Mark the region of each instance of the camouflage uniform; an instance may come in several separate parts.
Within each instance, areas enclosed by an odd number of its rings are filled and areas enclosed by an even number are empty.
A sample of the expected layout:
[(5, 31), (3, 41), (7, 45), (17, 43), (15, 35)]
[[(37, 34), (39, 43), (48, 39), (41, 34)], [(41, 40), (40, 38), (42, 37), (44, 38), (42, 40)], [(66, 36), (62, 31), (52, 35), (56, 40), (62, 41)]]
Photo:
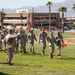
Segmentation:
[(46, 46), (46, 40), (47, 34), (44, 30), (43, 28), (43, 30), (39, 35), (39, 43), (43, 44), (42, 45), (42, 55), (44, 55)]
[(27, 36), (28, 35), (24, 34), (21, 30), (19, 34), (18, 32), (17, 39), (17, 40), (19, 44), (20, 50), (21, 55), (22, 54), (26, 53), (26, 48), (25, 48), (27, 40)]
[(50, 32), (50, 36), (47, 37), (47, 40), (49, 44), (50, 52), (50, 57), (53, 58), (53, 53), (55, 49), (54, 43), (56, 42), (55, 39), (54, 35), (53, 37), (53, 32)]
[(11, 65), (11, 61), (13, 57), (14, 45), (14, 40), (16, 37), (16, 35), (13, 35), (13, 33), (12, 29), (10, 29), (8, 34), (6, 35), (4, 39), (6, 46), (6, 51), (7, 57), (6, 55), (6, 60), (9, 65)]
[(27, 33), (26, 35), (25, 30), (22, 31), (24, 35), (24, 53), (28, 53), (26, 51), (26, 44), (28, 40), (27, 39)]
[(5, 50), (5, 46), (4, 39), (7, 34), (6, 29), (4, 29), (1, 34), (1, 49), (4, 50)]
[(1, 30), (0, 32), (0, 52), (1, 50)]
[(28, 35), (28, 39), (30, 43), (31, 47), (30, 48), (30, 53), (31, 53), (35, 54), (34, 49), (34, 39), (35, 39), (37, 43), (37, 40), (35, 34), (33, 33), (33, 29), (31, 29), (29, 34)]
[[(15, 45), (14, 43), (15, 47), (15, 53), (19, 51), (18, 50), (19, 45), (17, 41), (17, 37), (14, 41)], [(18, 31), (14, 31), (16, 32), (13, 34), (18, 35)]]
[(63, 42), (63, 35), (62, 37), (61, 32), (58, 32), (56, 38), (55, 36), (56, 42), (56, 43), (58, 51), (58, 56), (60, 59), (61, 55), (61, 42)]

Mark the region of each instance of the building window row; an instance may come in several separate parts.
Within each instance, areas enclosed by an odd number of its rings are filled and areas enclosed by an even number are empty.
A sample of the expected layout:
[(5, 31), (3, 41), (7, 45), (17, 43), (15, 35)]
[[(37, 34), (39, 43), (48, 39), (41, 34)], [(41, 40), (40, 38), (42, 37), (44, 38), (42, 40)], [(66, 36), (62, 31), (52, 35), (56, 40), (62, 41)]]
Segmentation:
[[(41, 19), (39, 20), (44, 19), (50, 20), (49, 19), (49, 17), (34, 17), (34, 19), (38, 20)], [(55, 17), (51, 17), (51, 19), (58, 19)]]
[[(6, 17), (3, 19), (21, 19), (20, 17)], [(27, 18), (27, 17), (22, 17), (22, 19), (28, 19)]]

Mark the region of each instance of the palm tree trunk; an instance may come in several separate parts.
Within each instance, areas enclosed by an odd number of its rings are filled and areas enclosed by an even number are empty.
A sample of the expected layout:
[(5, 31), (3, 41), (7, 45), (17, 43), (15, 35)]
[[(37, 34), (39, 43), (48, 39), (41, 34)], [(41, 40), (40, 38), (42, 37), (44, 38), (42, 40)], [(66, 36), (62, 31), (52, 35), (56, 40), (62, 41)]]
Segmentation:
[(51, 15), (51, 8), (49, 4), (49, 31), (51, 31), (51, 17), (50, 19)]
[(62, 12), (62, 22), (63, 34), (64, 32), (64, 12)]
[(3, 30), (3, 17), (1, 17), (1, 26)]
[(24, 14), (20, 13), (21, 25), (22, 26), (23, 26), (23, 22), (22, 17), (23, 19), (23, 15)]

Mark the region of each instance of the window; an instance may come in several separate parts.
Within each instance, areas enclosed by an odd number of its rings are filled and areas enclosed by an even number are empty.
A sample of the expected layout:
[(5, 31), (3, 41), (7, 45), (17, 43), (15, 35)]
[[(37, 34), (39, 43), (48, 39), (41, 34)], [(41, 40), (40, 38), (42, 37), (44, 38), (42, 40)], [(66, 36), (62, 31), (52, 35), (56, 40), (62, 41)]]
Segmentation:
[(53, 18), (56, 19), (56, 17)]
[(50, 17), (46, 17), (47, 21), (49, 18)]
[(50, 18), (53, 19), (53, 17)]
[(34, 17), (34, 19), (39, 20), (41, 18), (37, 17)]

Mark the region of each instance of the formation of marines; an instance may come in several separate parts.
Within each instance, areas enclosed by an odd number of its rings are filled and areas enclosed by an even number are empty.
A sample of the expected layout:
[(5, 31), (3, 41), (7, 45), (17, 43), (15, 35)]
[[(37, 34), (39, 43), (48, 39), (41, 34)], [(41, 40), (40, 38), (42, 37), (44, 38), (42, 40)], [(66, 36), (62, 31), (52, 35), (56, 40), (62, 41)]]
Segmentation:
[[(19, 51), (20, 53), (20, 55), (27, 53), (26, 49), (26, 45), (28, 42), (29, 40), (30, 46), (30, 52), (31, 54), (35, 54), (34, 47), (34, 39), (37, 43), (37, 39), (34, 33), (34, 29), (32, 28), (30, 29), (28, 34), (25, 33), (25, 30), (21, 30), (23, 29), (21, 27), (18, 32), (17, 30), (14, 31), (13, 29), (9, 29), (8, 31), (5, 29), (1, 32), (0, 37), (0, 43), (1, 49), (5, 51), (6, 53), (6, 60), (9, 65), (11, 65), (11, 61), (13, 57), (13, 53), (15, 53)], [(44, 28), (42, 28), (42, 30), (39, 34), (39, 45), (40, 43), (42, 48), (41, 53), (43, 55), (45, 55), (46, 43), (46, 39), (48, 42), (50, 50), (50, 55), (49, 53), (50, 58), (53, 58), (53, 54), (55, 49), (55, 44), (57, 46), (58, 56), (60, 59), (61, 57), (61, 43), (65, 41), (63, 41), (63, 37), (61, 33), (62, 32), (58, 32), (56, 36), (53, 35), (53, 32), (50, 32), (50, 35), (46, 35), (48, 34), (46, 33)]]

